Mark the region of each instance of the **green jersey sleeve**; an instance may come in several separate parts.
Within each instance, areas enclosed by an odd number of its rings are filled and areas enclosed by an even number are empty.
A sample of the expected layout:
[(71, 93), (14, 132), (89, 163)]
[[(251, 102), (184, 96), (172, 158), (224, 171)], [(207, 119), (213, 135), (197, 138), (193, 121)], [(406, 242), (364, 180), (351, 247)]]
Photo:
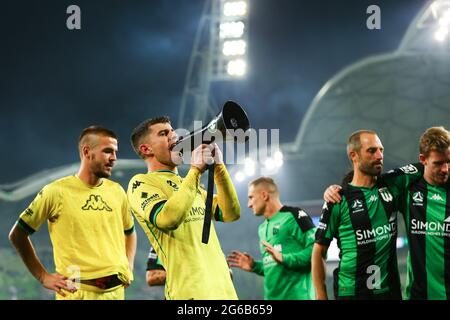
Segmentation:
[(259, 260), (256, 260), (254, 263), (253, 269), (251, 271), (259, 275), (264, 276), (264, 271), (263, 262)]
[(315, 234), (315, 241), (316, 243), (328, 246), (333, 239), (337, 235), (338, 227), (340, 212), (340, 206), (344, 199), (342, 199), (340, 203), (336, 204), (328, 203), (324, 203), (324, 204), (320, 218), (319, 225)]
[(315, 227), (313, 222), (309, 215), (303, 210), (299, 208), (289, 208), (293, 216), (293, 220), (292, 233), (293, 238), (297, 240), (300, 245), (302, 249), (294, 252), (284, 253), (282, 255), (283, 259), (283, 263), (287, 268), (294, 269), (309, 267), (311, 263), (311, 258), (314, 241)]
[(423, 177), (424, 166), (420, 163), (416, 163), (414, 164), (410, 164), (391, 170), (386, 173), (381, 175), (380, 179), (385, 183), (388, 188), (393, 189), (400, 193), (407, 189), (410, 184), (419, 179)]

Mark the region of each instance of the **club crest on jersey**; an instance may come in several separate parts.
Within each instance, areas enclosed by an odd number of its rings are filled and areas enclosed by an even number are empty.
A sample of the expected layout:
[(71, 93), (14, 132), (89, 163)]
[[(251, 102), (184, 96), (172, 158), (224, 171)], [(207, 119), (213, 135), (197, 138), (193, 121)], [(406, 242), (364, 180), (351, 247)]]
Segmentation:
[(398, 168), (406, 174), (413, 174), (418, 173), (418, 170), (414, 165), (410, 164), (405, 166), (404, 166), (400, 168)]
[(356, 212), (364, 211), (363, 204), (361, 200), (357, 199), (355, 200), (354, 200), (351, 206), (353, 214), (354, 213), (358, 213)]
[(279, 233), (280, 228), (280, 224), (276, 224), (273, 228), (273, 235), (275, 235)]
[(391, 202), (393, 201), (393, 197), (392, 195), (386, 187), (379, 189), (379, 193), (384, 201), (387, 202)]
[(102, 198), (100, 195), (95, 195), (91, 194), (87, 200), (85, 204), (81, 209), (86, 211), (87, 210), (96, 210), (100, 211), (105, 210), (110, 212), (112, 210)]
[(413, 205), (416, 206), (423, 206), (424, 197), (423, 196), (422, 192), (418, 191), (414, 193), (413, 193), (412, 197), (413, 201)]

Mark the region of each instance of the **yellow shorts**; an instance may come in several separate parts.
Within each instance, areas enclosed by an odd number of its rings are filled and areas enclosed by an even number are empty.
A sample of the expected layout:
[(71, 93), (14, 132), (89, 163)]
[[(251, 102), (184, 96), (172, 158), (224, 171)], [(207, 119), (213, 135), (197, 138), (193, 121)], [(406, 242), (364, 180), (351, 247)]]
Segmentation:
[(122, 285), (116, 288), (112, 288), (112, 290), (103, 291), (97, 290), (93, 291), (83, 289), (87, 286), (83, 286), (79, 289), (76, 292), (72, 293), (65, 291), (66, 297), (56, 294), (56, 300), (125, 300), (125, 291)]

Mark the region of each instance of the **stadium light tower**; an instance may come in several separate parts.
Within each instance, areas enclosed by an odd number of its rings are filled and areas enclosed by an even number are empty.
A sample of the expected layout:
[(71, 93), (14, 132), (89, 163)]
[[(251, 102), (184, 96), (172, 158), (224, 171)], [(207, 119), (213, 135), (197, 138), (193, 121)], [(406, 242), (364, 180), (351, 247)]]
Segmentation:
[(450, 27), (450, 0), (435, 0), (428, 3), (423, 10), (414, 20), (411, 24), (399, 48), (401, 52), (409, 51), (411, 52), (420, 51), (428, 53), (442, 53), (447, 54), (450, 47), (449, 35)]
[(190, 129), (195, 121), (206, 121), (217, 113), (218, 108), (210, 92), (211, 83), (219, 81), (232, 81), (244, 78), (247, 72), (248, 30), (248, 20), (249, 0), (205, 0), (202, 16), (196, 33), (188, 67), (178, 118), (178, 128)]

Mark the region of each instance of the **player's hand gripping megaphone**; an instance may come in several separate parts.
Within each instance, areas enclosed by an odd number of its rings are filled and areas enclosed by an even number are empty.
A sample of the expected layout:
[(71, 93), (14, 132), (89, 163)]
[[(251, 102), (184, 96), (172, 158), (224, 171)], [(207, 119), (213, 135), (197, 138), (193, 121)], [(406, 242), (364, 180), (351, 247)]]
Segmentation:
[(186, 135), (179, 138), (174, 148), (174, 150), (182, 152), (187, 150), (191, 151), (201, 144), (208, 144), (212, 142), (218, 142), (226, 140), (234, 140), (238, 142), (245, 142), (248, 138), (248, 131), (250, 128), (249, 120), (246, 113), (240, 105), (232, 101), (227, 101), (224, 105), (222, 109), (209, 123), (198, 130), (193, 131)]

